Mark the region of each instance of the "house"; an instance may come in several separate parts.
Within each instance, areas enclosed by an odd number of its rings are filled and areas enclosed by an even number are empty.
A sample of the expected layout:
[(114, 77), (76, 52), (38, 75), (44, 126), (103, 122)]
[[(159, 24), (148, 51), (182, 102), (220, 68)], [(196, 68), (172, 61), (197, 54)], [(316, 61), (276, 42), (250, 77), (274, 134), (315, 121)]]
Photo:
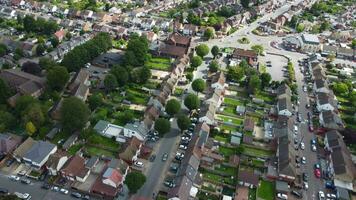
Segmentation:
[(291, 36), (287, 36), (289, 37), (283, 38), (283, 42), (282, 43), (284, 47), (288, 50), (293, 51), (299, 51), (301, 49), (302, 43), (299, 37)]
[(126, 143), (122, 149), (125, 149), (119, 155), (120, 159), (121, 159), (128, 163), (128, 164), (132, 164), (135, 160), (137, 160), (139, 154), (142, 146), (142, 141), (141, 141), (135, 137), (132, 137), (131, 140)]
[(185, 47), (172, 45), (166, 44), (160, 44), (157, 48), (157, 49), (152, 51), (153, 54), (159, 56), (171, 58), (180, 58), (184, 57), (184, 56), (187, 52), (187, 48)]
[(14, 106), (16, 101), (17, 97), (24, 95), (29, 95), (36, 98), (40, 96), (44, 91), (46, 82), (46, 78), (39, 77), (16, 69), (5, 69), (7, 70), (2, 70), (0, 73), (0, 78), (7, 84), (9, 88), (16, 91), (17, 92), (14, 96), (9, 98), (9, 103)]
[(356, 182), (356, 168), (352, 160), (352, 156), (346, 145), (343, 140), (343, 138), (339, 132), (335, 130), (333, 130), (326, 132), (324, 140), (325, 148), (328, 152), (328, 158), (329, 160), (327, 169), (334, 180), (334, 184), (336, 187), (343, 188), (349, 190), (354, 191), (355, 186)]
[(254, 119), (250, 117), (246, 117), (244, 121), (243, 127), (244, 125), (244, 131), (254, 132), (252, 131), (254, 131), (255, 123)]
[(11, 134), (5, 133), (1, 133), (0, 136), (0, 155), (8, 155), (10, 154), (20, 145), (21, 141), (21, 137)]
[(59, 30), (54, 33), (54, 37), (58, 39), (59, 42), (63, 42), (61, 41), (65, 38), (66, 34), (66, 31), (64, 29), (60, 29), (62, 30)]
[(211, 88), (215, 89), (224, 90), (227, 86), (228, 88), (228, 84), (226, 82), (226, 78), (224, 73), (223, 72), (219, 72), (213, 76), (211, 82)]
[(329, 90), (328, 85), (326, 80), (322, 79), (315, 79), (314, 82), (314, 87), (313, 85), (314, 91), (314, 92), (319, 93), (329, 93)]
[(240, 145), (242, 138), (243, 134), (242, 136), (242, 133), (236, 132), (232, 132), (231, 135), (230, 144), (237, 146)]
[(75, 132), (66, 140), (65, 141), (62, 146), (62, 147), (64, 150), (68, 150), (71, 146), (73, 146), (78, 139), (79, 135), (79, 132)]
[(197, 33), (198, 30), (198, 27), (196, 25), (190, 24), (184, 24), (182, 33), (184, 34), (182, 35), (193, 36)]
[(318, 39), (317, 35), (309, 34), (304, 34), (301, 36), (302, 42), (301, 51), (305, 53), (315, 53), (319, 52), (321, 47), (320, 44), (319, 37)]
[(47, 161), (50, 155), (55, 153), (57, 150), (57, 146), (53, 144), (46, 141), (34, 141), (32, 145), (24, 154), (22, 158), (24, 160), (25, 164), (29, 165), (36, 169), (40, 169)]
[(60, 171), (61, 176), (64, 178), (65, 178), (70, 181), (74, 181), (85, 182), (90, 173), (90, 171), (89, 169), (85, 167), (85, 159), (82, 157), (78, 155), (74, 155), (68, 160)]
[(20, 47), (23, 51), (24, 56), (27, 57), (31, 57), (35, 55), (36, 46), (38, 46), (35, 43), (26, 41), (24, 42), (21, 44), (20, 43)]
[(103, 120), (99, 120), (95, 126), (94, 125), (94, 130), (101, 135), (106, 137), (109, 138), (116, 138), (114, 139), (118, 142), (126, 142), (126, 139), (123, 132), (124, 128), (120, 126), (113, 124)]
[(277, 162), (277, 167), (278, 177), (282, 180), (289, 182), (293, 182), (295, 180), (296, 176), (296, 164), (295, 159), (296, 153), (295, 149), (293, 145), (293, 133), (290, 129), (286, 128), (278, 130), (278, 134), (276, 134), (277, 138), (277, 145), (278, 145), (276, 154)]
[(256, 56), (258, 56), (256, 52), (252, 50), (248, 50), (237, 48), (236, 48), (231, 56), (234, 59), (240, 60), (244, 59), (252, 66), (253, 66), (257, 63), (258, 57)]
[(49, 173), (49, 175), (54, 176), (58, 175), (58, 173), (60, 170), (62, 168), (69, 158), (69, 156), (66, 151), (58, 151), (55, 153), (50, 155), (46, 163), (46, 167)]
[(290, 115), (291, 117), (293, 113), (292, 102), (291, 104), (291, 99), (287, 97), (282, 98), (278, 99), (277, 105), (278, 115), (282, 115), (290, 117)]
[(157, 34), (151, 31), (147, 31), (149, 32), (145, 32), (144, 31), (143, 36), (145, 36), (149, 42), (152, 42), (157, 40), (158, 38)]
[(317, 101), (317, 107), (318, 111), (332, 111), (336, 109), (337, 109), (337, 101), (335, 96), (331, 93), (317, 93), (316, 97)]
[(132, 123), (127, 123), (124, 127), (124, 135), (126, 138), (130, 138), (135, 137), (141, 141), (143, 141), (146, 137), (148, 133), (149, 130), (148, 129), (143, 123), (136, 121)]
[(152, 105), (149, 106), (148, 105), (145, 111), (144, 115), (145, 119), (147, 117), (154, 121), (159, 118), (160, 112), (161, 111)]
[(201, 117), (197, 120), (200, 122), (204, 122), (209, 125), (214, 125), (215, 123), (215, 113), (217, 108), (215, 104), (214, 103), (210, 103), (202, 109), (200, 113)]
[(209, 98), (205, 101), (209, 104), (211, 103), (213, 104), (217, 107), (220, 107), (222, 103), (224, 100), (224, 90), (218, 89), (219, 88), (215, 89), (213, 93), (211, 94), (210, 98), (208, 97)]
[(327, 129), (343, 130), (344, 129), (344, 125), (340, 116), (333, 111), (328, 110), (326, 111), (322, 111), (319, 115), (319, 122), (321, 126)]
[(89, 78), (90, 73), (85, 69), (81, 69), (77, 74), (73, 81), (70, 84), (68, 88), (72, 94), (73, 95), (78, 98), (84, 101), (86, 101), (87, 97), (89, 93), (89, 87), (90, 83)]
[(26, 153), (26, 152), (37, 142), (30, 137), (28, 137), (24, 142), (17, 147), (13, 153), (13, 157), (19, 162), (21, 162), (23, 157)]
[(243, 186), (250, 187), (257, 187), (259, 182), (259, 176), (250, 171), (240, 170), (238, 174), (238, 183)]
[(189, 37), (183, 36), (177, 33), (173, 33), (166, 39), (165, 43), (169, 45), (178, 46), (182, 47), (187, 48), (190, 46), (191, 38), (192, 37)]
[(288, 98), (289, 96), (289, 99), (292, 95), (292, 93), (290, 87), (286, 84), (281, 84), (277, 89), (277, 91), (276, 91), (278, 99), (281, 98)]
[(16, 17), (16, 10), (8, 7), (6, 7), (0, 10), (1, 11), (0, 14), (4, 17), (8, 19), (12, 19)]

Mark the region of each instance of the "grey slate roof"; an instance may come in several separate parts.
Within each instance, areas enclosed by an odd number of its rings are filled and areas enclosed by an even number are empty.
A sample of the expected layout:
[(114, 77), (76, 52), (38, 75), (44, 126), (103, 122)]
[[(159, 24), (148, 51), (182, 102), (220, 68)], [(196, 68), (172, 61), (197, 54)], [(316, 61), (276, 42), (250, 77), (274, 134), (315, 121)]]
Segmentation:
[(53, 144), (46, 141), (37, 141), (27, 152), (24, 156), (24, 158), (31, 160), (33, 162), (39, 163), (43, 161), (43, 158), (44, 160), (55, 147), (56, 149), (56, 145)]

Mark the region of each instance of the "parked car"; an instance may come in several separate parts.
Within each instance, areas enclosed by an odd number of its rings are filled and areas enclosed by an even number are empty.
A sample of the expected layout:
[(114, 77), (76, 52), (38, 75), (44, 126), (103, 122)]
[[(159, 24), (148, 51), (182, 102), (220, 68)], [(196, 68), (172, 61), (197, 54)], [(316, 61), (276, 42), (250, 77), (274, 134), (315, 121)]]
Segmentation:
[(303, 151), (305, 149), (305, 145), (304, 142), (302, 142), (300, 143), (300, 147)]
[(89, 200), (90, 199), (89, 195), (84, 195), (86, 196), (82, 196), (82, 199)]
[(323, 191), (319, 191), (318, 194), (319, 200), (324, 200), (325, 199), (325, 195)]
[(320, 167), (321, 169), (320, 164), (316, 163), (314, 166), (315, 169), (320, 169)]
[(317, 148), (316, 150), (316, 145), (312, 144), (311, 146), (311, 150), (314, 152), (316, 152)]
[(314, 129), (312, 125), (309, 126), (309, 131), (312, 132), (314, 131)]
[(179, 145), (179, 149), (186, 150), (187, 148), (187, 146), (185, 145)]
[(150, 156), (149, 161), (152, 162), (155, 160), (156, 156), (155, 154), (154, 154)]
[(288, 198), (289, 197), (285, 194), (279, 193), (277, 193), (277, 198), (287, 200)]
[(304, 164), (306, 164), (306, 157), (303, 156), (301, 159), (301, 163)]
[(6, 166), (9, 167), (15, 162), (15, 158), (14, 160), (13, 158), (6, 161)]
[(83, 196), (81, 194), (77, 192), (73, 192), (72, 194), (71, 192), (71, 196), (75, 197), (76, 198), (80, 198)]
[(0, 188), (0, 194), (8, 194), (9, 193), (7, 189), (5, 188)]
[(56, 192), (60, 191), (60, 188), (56, 186), (53, 186), (51, 189)]
[(15, 181), (19, 181), (20, 179), (18, 176), (12, 175), (8, 178), (11, 180)]
[(40, 187), (47, 190), (51, 188), (51, 186), (47, 183), (45, 183)]
[(314, 172), (316, 178), (320, 178), (321, 177), (321, 173), (320, 169), (315, 169)]
[(303, 182), (303, 186), (305, 190), (308, 190), (308, 182)]
[(175, 180), (166, 180), (164, 183), (165, 186), (171, 188), (175, 187), (176, 185), (174, 181)]
[(326, 194), (327, 198), (336, 199), (336, 195), (331, 193), (328, 193)]
[(31, 181), (28, 179), (21, 179), (21, 183), (27, 184), (31, 184)]
[(66, 189), (62, 188), (61, 187), (60, 192), (64, 194), (68, 194), (70, 192)]
[(308, 181), (308, 177), (307, 173), (303, 173), (303, 181), (307, 182)]
[(313, 139), (311, 140), (311, 144), (312, 144), (316, 145), (316, 141), (317, 140)]
[(326, 181), (325, 186), (325, 188), (333, 190), (335, 189), (335, 186), (333, 182), (331, 181)]
[(25, 170), (22, 170), (18, 172), (17, 175), (22, 176), (23, 176), (27, 173), (26, 172)]
[(162, 161), (166, 161), (168, 158), (168, 154), (166, 153), (164, 153), (162, 157)]
[(140, 168), (144, 167), (144, 166), (143, 162), (137, 161), (135, 162), (134, 163), (135, 166)]
[(302, 193), (294, 190), (290, 193), (293, 195), (297, 197), (298, 198), (303, 198), (303, 197)]

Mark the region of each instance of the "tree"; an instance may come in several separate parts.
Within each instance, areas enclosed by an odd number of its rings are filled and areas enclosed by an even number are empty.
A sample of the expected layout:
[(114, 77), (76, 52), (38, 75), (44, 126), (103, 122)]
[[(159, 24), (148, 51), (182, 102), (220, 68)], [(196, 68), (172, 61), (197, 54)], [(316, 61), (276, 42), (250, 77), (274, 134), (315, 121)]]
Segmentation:
[(351, 48), (355, 50), (356, 48), (356, 39), (354, 39), (356, 38), (352, 39)]
[(34, 104), (37, 103), (38, 100), (34, 99), (32, 96), (26, 95), (22, 95), (24, 96), (20, 96), (16, 101), (15, 111), (17, 115), (22, 116), (23, 113), (29, 106)]
[(128, 82), (129, 76), (128, 71), (123, 67), (116, 65), (118, 66), (114, 66), (111, 70), (110, 73), (112, 73), (116, 78), (119, 85), (119, 86), (123, 86)]
[(271, 79), (272, 79), (270, 74), (268, 73), (262, 73), (260, 77), (261, 79), (261, 83), (262, 87), (266, 87), (269, 86)]
[(250, 93), (254, 93), (260, 89), (261, 87), (261, 81), (258, 75), (252, 75), (249, 80), (248, 85), (248, 89)]
[(45, 120), (45, 116), (39, 103), (32, 103), (34, 104), (30, 104), (24, 112), (23, 115), (23, 121), (26, 123), (31, 122), (36, 128), (40, 128), (42, 124), (43, 124)]
[(125, 53), (123, 61), (124, 65), (128, 66), (132, 66), (136, 67), (143, 66), (145, 63), (149, 58), (148, 53), (149, 47), (148, 45), (149, 43), (146, 37), (142, 36), (140, 37), (136, 34), (130, 35), (130, 39), (128, 43), (126, 52)]
[(39, 60), (39, 65), (42, 69), (46, 69), (47, 70), (56, 65), (57, 65), (54, 61), (49, 58), (45, 57), (41, 57)]
[(331, 53), (327, 55), (327, 59), (331, 62), (333, 62), (335, 60), (336, 56), (334, 53)]
[(349, 102), (351, 102), (351, 103), (355, 108), (356, 106), (356, 91), (352, 91), (349, 96)]
[(56, 37), (52, 37), (50, 40), (51, 43), (54, 48), (58, 46), (59, 45), (59, 41)]
[(170, 131), (171, 127), (170, 125), (170, 121), (164, 118), (159, 118), (155, 121), (154, 125), (154, 129), (162, 136)]
[(40, 66), (38, 66), (40, 65), (34, 62), (28, 61), (24, 63), (23, 63), (22, 67), (22, 71), (35, 75), (39, 75), (40, 74), (42, 70)]
[(4, 56), (4, 54), (5, 56), (8, 50), (6, 46), (7, 45), (5, 45), (1, 43), (0, 44), (0, 57)]
[(104, 85), (107, 91), (111, 91), (118, 87), (118, 83), (116, 77), (112, 74), (107, 74), (104, 80)]
[(244, 68), (237, 66), (232, 66), (230, 67), (229, 67), (227, 76), (228, 78), (229, 79), (233, 81), (238, 82), (245, 76), (245, 73)]
[(324, 31), (328, 30), (332, 27), (331, 26), (330, 22), (326, 21), (323, 21), (320, 25), (320, 33)]
[(17, 125), (16, 118), (11, 113), (6, 111), (0, 110), (0, 132), (3, 132), (9, 129), (13, 128)]
[(338, 82), (338, 83), (333, 84), (333, 88), (334, 92), (340, 95), (344, 95), (348, 93), (349, 91), (348, 85), (342, 82)]
[(151, 76), (151, 72), (149, 68), (145, 66), (143, 67), (139, 67), (135, 68), (131, 71), (130, 75), (132, 82), (141, 84), (146, 83)]
[(100, 93), (95, 93), (91, 95), (88, 99), (89, 108), (92, 110), (96, 110), (95, 109), (103, 104), (103, 95)]
[(0, 80), (0, 104), (6, 103), (8, 98), (10, 97), (10, 90), (6, 84), (1, 78)]
[(197, 56), (195, 56), (191, 59), (190, 63), (191, 61), (191, 65), (189, 65), (193, 68), (196, 68), (200, 66), (201, 65), (203, 61), (202, 61), (201, 57)]
[(255, 54), (261, 55), (263, 53), (264, 49), (265, 48), (261, 45), (254, 45), (250, 48), (255, 52), (257, 53)]
[(203, 92), (205, 88), (205, 81), (202, 79), (195, 79), (192, 83), (192, 89), (198, 93), (201, 92)]
[(29, 121), (29, 122), (26, 123), (26, 130), (29, 135), (32, 136), (37, 130), (33, 123)]
[(62, 66), (54, 66), (48, 71), (47, 76), (47, 83), (50, 88), (57, 91), (61, 91), (69, 80), (70, 76), (66, 68)]
[(296, 31), (299, 33), (303, 32), (305, 28), (305, 27), (303, 23), (298, 23), (297, 28), (296, 26)]
[(196, 47), (196, 51), (197, 55), (201, 57), (202, 58), (208, 54), (209, 52), (209, 47), (205, 44), (201, 44)]
[(218, 71), (220, 67), (218, 61), (214, 60), (210, 62), (208, 68), (209, 66), (209, 71), (213, 73)]
[(208, 39), (208, 40), (213, 38), (215, 34), (215, 30), (212, 28), (207, 28), (205, 32), (204, 33), (204, 37)]
[(249, 8), (250, 0), (241, 0), (241, 5), (245, 8)]
[(214, 58), (216, 58), (216, 57), (220, 52), (220, 50), (218, 46), (214, 45), (211, 50), (211, 52)]
[(186, 115), (182, 114), (178, 116), (177, 119), (177, 124), (180, 130), (183, 131), (188, 129), (191, 123), (191, 121), (189, 117)]
[(180, 111), (181, 107), (181, 105), (179, 101), (175, 99), (170, 99), (167, 103), (165, 109), (165, 110), (167, 113), (168, 114), (171, 116), (175, 115), (176, 114)]
[(38, 44), (36, 48), (36, 55), (38, 56), (42, 56), (43, 54), (46, 50), (45, 46), (42, 44)]
[(75, 97), (70, 97), (68, 98), (63, 100), (62, 106), (60, 110), (61, 116), (61, 122), (65, 131), (70, 132), (72, 132), (76, 130), (80, 130), (84, 127), (88, 120), (89, 116), (89, 110), (86, 104), (81, 100)]
[(193, 94), (188, 94), (185, 99), (184, 102), (184, 104), (190, 111), (195, 109), (199, 108), (200, 104), (200, 101), (197, 95)]
[(125, 179), (125, 183), (128, 187), (131, 194), (133, 194), (137, 192), (144, 184), (146, 182), (146, 178), (145, 175), (140, 172), (131, 172), (129, 173), (128, 173)]

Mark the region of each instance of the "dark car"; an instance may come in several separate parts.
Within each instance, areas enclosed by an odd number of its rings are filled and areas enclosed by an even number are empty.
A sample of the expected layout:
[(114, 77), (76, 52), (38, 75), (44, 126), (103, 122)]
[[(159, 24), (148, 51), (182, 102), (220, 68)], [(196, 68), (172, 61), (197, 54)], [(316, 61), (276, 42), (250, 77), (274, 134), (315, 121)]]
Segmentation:
[(46, 183), (42, 185), (41, 188), (46, 189), (47, 190), (51, 188), (51, 185), (47, 183)]
[(335, 186), (333, 182), (332, 181), (328, 181), (325, 183), (325, 187), (328, 189), (330, 189), (334, 190), (335, 188)]
[(82, 197), (82, 199), (89, 200), (90, 199), (89, 195), (86, 195)]
[(156, 156), (154, 153), (152, 156), (151, 154), (151, 157), (149, 159), (150, 162), (153, 162), (155, 160)]
[(5, 188), (0, 188), (0, 194), (8, 194), (8, 190)]
[(83, 196), (81, 194), (77, 192), (75, 192), (71, 193), (72, 196), (76, 198), (80, 198)]
[(298, 198), (303, 198), (303, 197), (302, 193), (294, 190), (290, 193), (293, 195), (297, 197)]
[(305, 173), (303, 173), (303, 181), (307, 182), (308, 180), (308, 175)]
[(6, 166), (9, 167), (15, 162), (15, 159), (10, 159), (6, 161)]
[(21, 179), (21, 183), (27, 184), (31, 184), (31, 181), (27, 179)]

